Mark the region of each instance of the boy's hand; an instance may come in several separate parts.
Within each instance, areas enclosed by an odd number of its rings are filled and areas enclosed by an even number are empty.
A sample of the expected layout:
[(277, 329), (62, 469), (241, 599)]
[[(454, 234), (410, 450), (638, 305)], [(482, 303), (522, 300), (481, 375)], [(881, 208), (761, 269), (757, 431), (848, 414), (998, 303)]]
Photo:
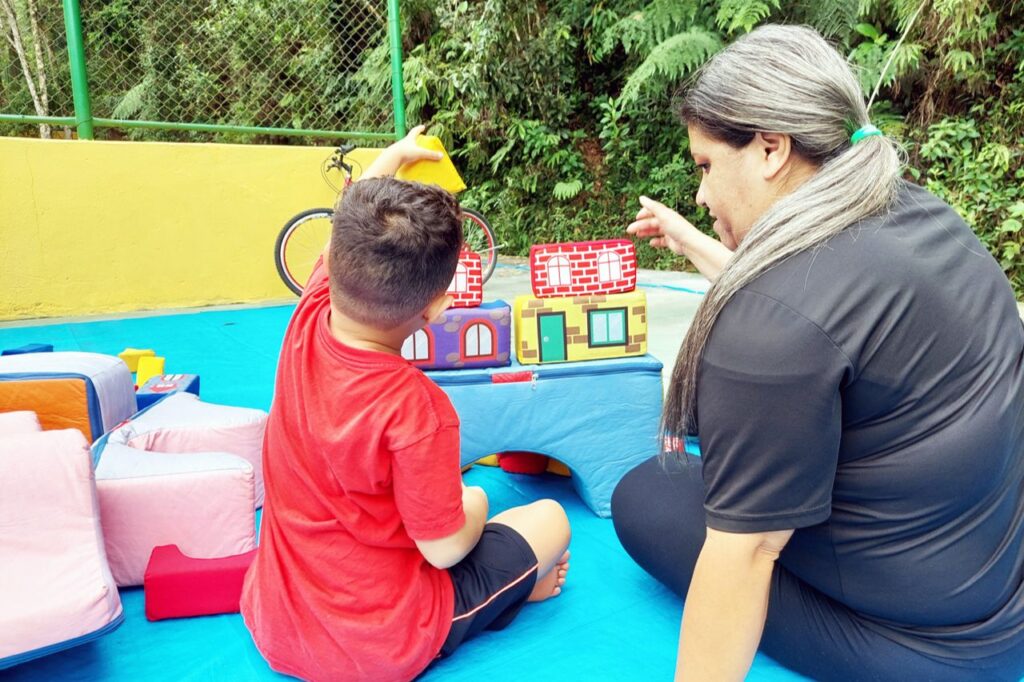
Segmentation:
[(441, 152), (427, 149), (422, 147), (417, 144), (417, 137), (422, 134), (427, 126), (420, 124), (411, 129), (405, 137), (391, 145), (387, 150), (393, 150), (399, 162), (399, 166), (421, 160), (427, 160), (436, 161), (441, 160), (444, 156)]
[(425, 129), (425, 125), (419, 125), (412, 128), (405, 137), (384, 149), (363, 173), (360, 179), (393, 175), (404, 165), (422, 160), (436, 161), (443, 158), (443, 153), (423, 148), (416, 143), (416, 139)]

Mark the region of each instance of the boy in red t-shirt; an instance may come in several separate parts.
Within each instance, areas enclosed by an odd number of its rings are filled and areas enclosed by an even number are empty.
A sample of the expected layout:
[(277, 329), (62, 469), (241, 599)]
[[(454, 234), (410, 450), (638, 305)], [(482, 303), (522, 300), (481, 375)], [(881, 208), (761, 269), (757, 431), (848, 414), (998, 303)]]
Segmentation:
[(449, 655), (467, 637), (509, 624), (525, 602), (558, 595), (568, 570), (569, 523), (563, 509), (551, 499), (504, 511), (487, 522), (488, 502), (484, 490), (460, 483), (458, 418), (446, 395), (399, 354), (404, 340), (451, 305), (446, 290), (454, 274), (462, 239), (458, 202), (442, 189), (387, 178), (405, 163), (440, 156), (415, 145), (421, 126), (387, 149), (345, 193), (337, 207), (330, 244), (315, 269), (285, 333), (263, 453), (266, 494), (259, 550), (245, 580), (240, 610), (257, 646), (274, 670), (314, 680), (401, 680), (414, 678), (437, 657)]

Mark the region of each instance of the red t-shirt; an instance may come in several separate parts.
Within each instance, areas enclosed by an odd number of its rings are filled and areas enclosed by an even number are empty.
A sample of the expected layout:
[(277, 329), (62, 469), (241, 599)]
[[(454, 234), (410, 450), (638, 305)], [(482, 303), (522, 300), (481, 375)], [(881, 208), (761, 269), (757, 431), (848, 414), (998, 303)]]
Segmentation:
[(240, 610), (258, 648), (274, 670), (313, 680), (408, 680), (422, 671), (438, 653), (451, 627), (455, 597), (449, 575), (427, 563), (412, 539), (428, 540), (447, 536), (462, 528), (465, 519), (461, 499), (458, 418), (446, 394), (400, 356), (347, 347), (329, 333), (329, 291), (325, 269), (318, 263), (285, 333), (263, 451), (266, 494), (259, 551), (245, 578)]

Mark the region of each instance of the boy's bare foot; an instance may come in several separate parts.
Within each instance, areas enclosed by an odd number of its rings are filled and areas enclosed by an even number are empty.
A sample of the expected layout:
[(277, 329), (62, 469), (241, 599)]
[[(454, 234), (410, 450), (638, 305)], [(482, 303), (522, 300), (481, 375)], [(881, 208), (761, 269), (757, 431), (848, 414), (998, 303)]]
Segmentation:
[(554, 567), (544, 575), (539, 577), (528, 599), (531, 602), (537, 602), (559, 595), (566, 581), (566, 577), (569, 566), (569, 559), (570, 553), (567, 549)]

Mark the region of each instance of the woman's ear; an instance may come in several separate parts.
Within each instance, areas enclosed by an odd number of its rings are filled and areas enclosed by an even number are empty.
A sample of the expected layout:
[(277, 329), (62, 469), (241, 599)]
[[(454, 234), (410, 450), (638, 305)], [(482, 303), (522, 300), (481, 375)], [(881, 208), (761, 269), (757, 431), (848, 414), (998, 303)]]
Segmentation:
[(754, 142), (761, 154), (763, 178), (768, 181), (774, 180), (782, 169), (788, 164), (792, 151), (792, 141), (789, 135), (783, 133), (759, 132), (756, 136)]

